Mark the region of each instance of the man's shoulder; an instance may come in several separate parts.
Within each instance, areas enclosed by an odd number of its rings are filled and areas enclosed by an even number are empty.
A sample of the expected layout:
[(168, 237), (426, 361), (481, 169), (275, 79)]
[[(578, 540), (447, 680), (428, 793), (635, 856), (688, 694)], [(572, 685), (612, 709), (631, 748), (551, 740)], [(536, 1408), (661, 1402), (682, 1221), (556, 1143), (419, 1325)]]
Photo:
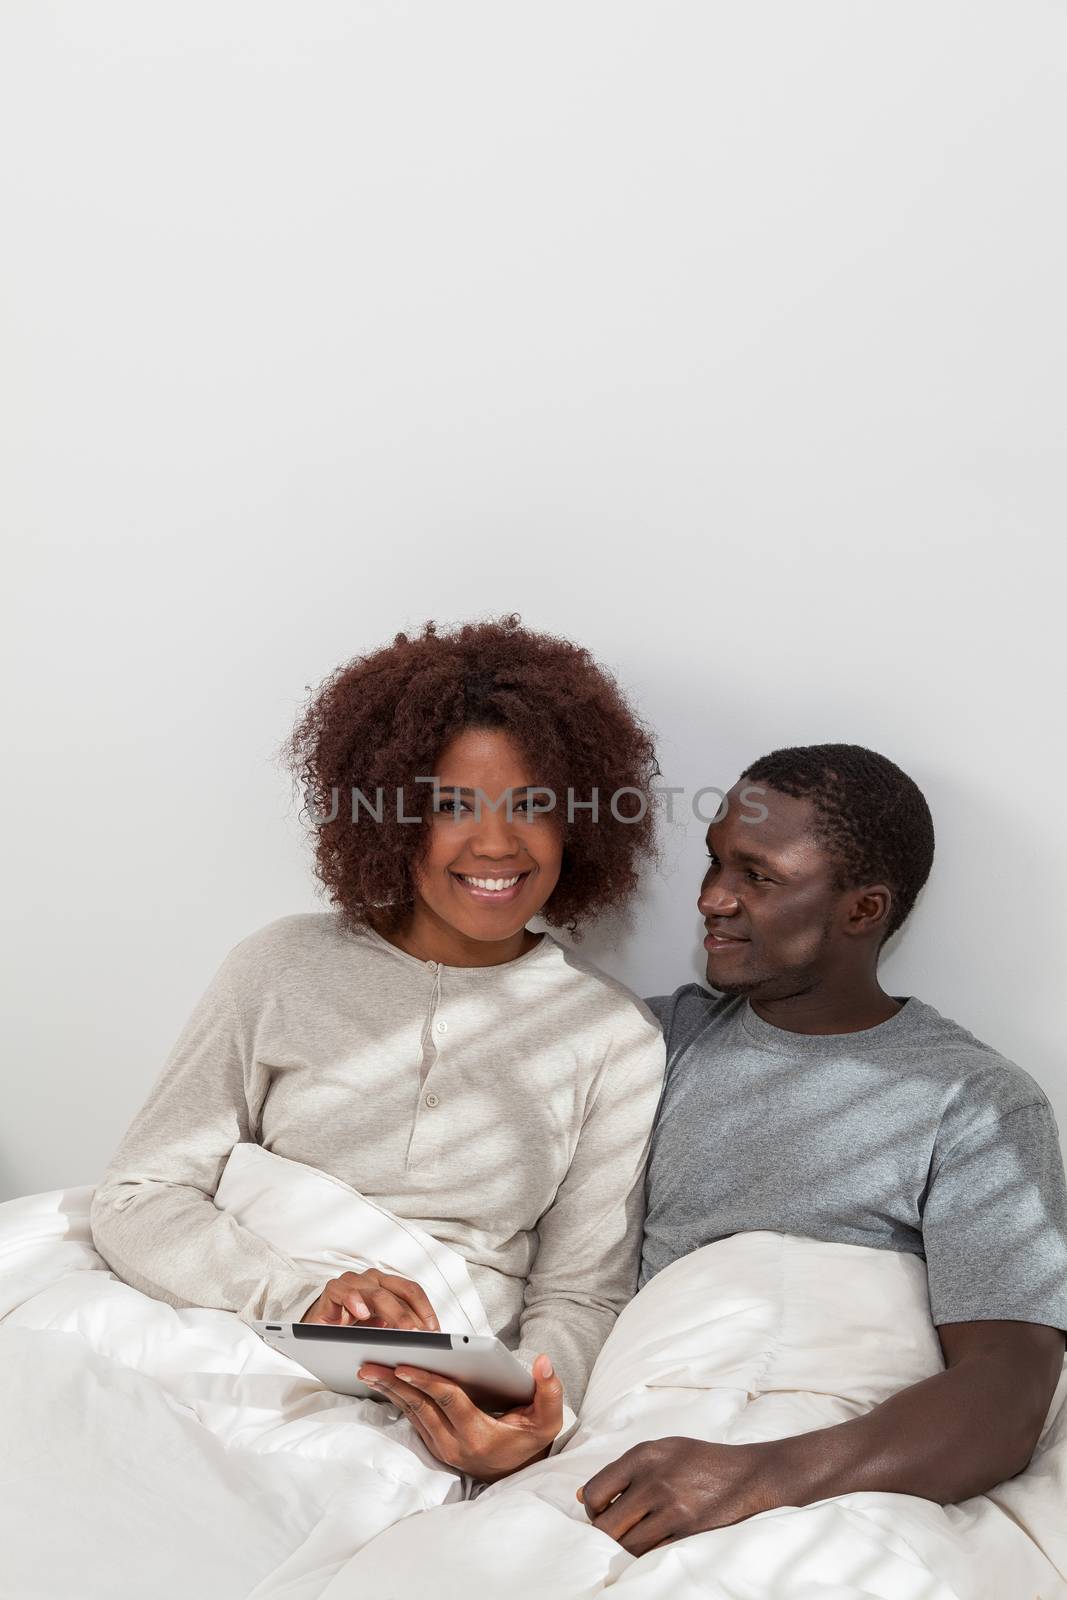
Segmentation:
[(647, 997), (644, 1003), (660, 1023), (666, 1041), (669, 1056), (675, 1056), (688, 1046), (701, 1033), (714, 1024), (721, 1024), (736, 1015), (744, 1006), (744, 999), (720, 994), (696, 982), (691, 982), (679, 987), (671, 993)]
[(913, 998), (911, 1003), (916, 1009), (915, 1041), (923, 1048), (928, 1060), (936, 1062), (945, 1080), (948, 1093), (947, 1110), (951, 1112), (998, 1117), (1037, 1103), (1051, 1108), (1047, 1095), (1035, 1077), (1018, 1063), (930, 1004)]

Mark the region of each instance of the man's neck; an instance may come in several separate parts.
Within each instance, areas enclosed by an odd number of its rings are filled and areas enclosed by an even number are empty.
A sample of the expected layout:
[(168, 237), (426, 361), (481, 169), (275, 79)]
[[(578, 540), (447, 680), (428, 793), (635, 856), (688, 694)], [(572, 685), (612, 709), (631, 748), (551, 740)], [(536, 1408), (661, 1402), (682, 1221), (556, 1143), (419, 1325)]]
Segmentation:
[(752, 1009), (762, 1020), (788, 1031), (806, 1034), (838, 1034), (862, 1031), (876, 1026), (886, 1021), (901, 1009), (901, 1003), (885, 992), (873, 974), (866, 983), (821, 983), (792, 995), (771, 999), (749, 997)]

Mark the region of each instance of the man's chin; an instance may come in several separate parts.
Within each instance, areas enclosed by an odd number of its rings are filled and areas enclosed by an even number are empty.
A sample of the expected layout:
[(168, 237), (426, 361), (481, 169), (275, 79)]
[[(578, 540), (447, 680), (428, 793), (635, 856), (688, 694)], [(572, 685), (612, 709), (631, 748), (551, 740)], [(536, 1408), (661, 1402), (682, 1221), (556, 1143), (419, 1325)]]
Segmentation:
[(732, 977), (722, 974), (716, 975), (713, 960), (709, 959), (706, 966), (706, 983), (719, 994), (732, 997), (739, 996), (748, 996), (760, 987), (760, 981), (754, 978)]

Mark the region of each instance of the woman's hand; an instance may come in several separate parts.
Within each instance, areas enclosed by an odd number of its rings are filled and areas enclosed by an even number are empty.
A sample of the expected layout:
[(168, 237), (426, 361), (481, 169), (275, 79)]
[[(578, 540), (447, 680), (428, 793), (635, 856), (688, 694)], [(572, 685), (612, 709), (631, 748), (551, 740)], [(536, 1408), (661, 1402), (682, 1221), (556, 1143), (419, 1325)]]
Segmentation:
[(481, 1410), (459, 1386), (449, 1379), (407, 1365), (390, 1368), (364, 1362), (357, 1375), (371, 1387), (388, 1396), (407, 1415), (429, 1450), (442, 1462), (488, 1483), (509, 1475), (536, 1458), (546, 1455), (563, 1422), (563, 1389), (548, 1356), (541, 1353), (532, 1365), (536, 1391), (530, 1404), (495, 1417)]
[(302, 1323), (341, 1324), (359, 1323), (366, 1326), (439, 1331), (439, 1323), (427, 1296), (417, 1283), (402, 1277), (370, 1269), (363, 1272), (347, 1272), (327, 1283), (321, 1294), (300, 1319)]

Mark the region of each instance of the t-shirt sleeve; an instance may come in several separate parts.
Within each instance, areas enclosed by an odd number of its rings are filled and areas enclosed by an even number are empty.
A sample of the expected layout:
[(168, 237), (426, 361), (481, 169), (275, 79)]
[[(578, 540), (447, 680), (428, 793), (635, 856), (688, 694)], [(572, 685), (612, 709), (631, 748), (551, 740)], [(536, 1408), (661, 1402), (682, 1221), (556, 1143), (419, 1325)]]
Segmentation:
[(669, 1016), (675, 995), (671, 995), (661, 995), (644, 998), (643, 1002), (653, 1014), (665, 1034), (669, 1021)]
[(986, 1119), (951, 1145), (939, 1161), (929, 1186), (922, 1221), (932, 1319), (935, 1324), (988, 1319), (1016, 1320), (1045, 1324), (1067, 1331), (1067, 1188), (1055, 1117), (1045, 1099)]

